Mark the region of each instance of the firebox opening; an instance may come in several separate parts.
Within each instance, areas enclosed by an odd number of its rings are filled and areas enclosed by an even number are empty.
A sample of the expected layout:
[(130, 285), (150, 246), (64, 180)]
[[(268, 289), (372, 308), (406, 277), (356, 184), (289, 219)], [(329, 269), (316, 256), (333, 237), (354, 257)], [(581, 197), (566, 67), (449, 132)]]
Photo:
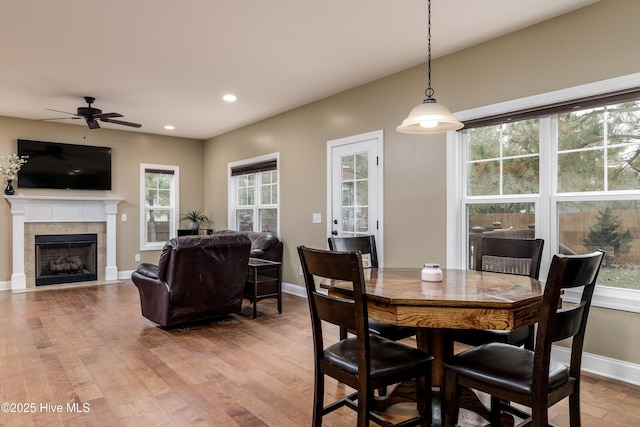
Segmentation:
[(97, 280), (97, 234), (74, 234), (70, 235), (35, 235), (35, 256), (36, 286)]

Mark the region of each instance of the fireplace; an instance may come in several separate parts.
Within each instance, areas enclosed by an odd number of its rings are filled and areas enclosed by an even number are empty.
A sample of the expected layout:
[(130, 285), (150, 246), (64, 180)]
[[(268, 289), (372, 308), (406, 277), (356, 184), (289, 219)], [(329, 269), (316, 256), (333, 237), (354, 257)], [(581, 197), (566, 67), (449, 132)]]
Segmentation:
[(36, 286), (97, 280), (97, 234), (65, 234), (61, 235), (35, 235), (35, 282)]
[(124, 199), (116, 197), (54, 196), (36, 195), (4, 195), (5, 199), (11, 203), (13, 258), (10, 289), (14, 292), (23, 292), (36, 289), (35, 276), (35, 236), (40, 235), (98, 234), (97, 250), (97, 279), (95, 283), (114, 281), (118, 280), (118, 269), (116, 265), (116, 219), (118, 204)]

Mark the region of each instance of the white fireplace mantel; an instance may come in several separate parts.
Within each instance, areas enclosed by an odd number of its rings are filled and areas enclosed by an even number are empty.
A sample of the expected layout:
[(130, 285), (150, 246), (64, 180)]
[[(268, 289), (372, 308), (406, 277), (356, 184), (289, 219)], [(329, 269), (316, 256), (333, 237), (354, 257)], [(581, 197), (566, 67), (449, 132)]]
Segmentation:
[(56, 196), (34, 196), (17, 195), (4, 197), (10, 202), (13, 221), (13, 269), (11, 279), (11, 290), (22, 290), (27, 287), (25, 271), (25, 223), (34, 222), (42, 223), (51, 222), (106, 222), (106, 257), (105, 280), (117, 280), (118, 272), (116, 264), (116, 225), (117, 207), (122, 198), (116, 197), (78, 197)]

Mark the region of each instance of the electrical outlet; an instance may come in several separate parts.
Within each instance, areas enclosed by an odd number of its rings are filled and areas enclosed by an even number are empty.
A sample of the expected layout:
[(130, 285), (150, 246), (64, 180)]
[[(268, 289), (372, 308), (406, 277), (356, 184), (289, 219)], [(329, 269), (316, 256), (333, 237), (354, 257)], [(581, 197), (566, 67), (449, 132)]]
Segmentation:
[(138, 262), (141, 260), (140, 255), (141, 254), (135, 254), (135, 261), (139, 261)]

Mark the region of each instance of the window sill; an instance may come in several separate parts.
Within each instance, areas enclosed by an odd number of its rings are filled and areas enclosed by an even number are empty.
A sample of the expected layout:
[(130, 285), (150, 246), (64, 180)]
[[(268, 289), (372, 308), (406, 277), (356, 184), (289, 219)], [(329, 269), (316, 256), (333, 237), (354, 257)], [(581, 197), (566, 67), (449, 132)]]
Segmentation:
[[(592, 301), (592, 306), (629, 312), (640, 313), (640, 291), (636, 290), (610, 287), (598, 285), (595, 289)], [(563, 298), (565, 302), (577, 303), (582, 292), (571, 289), (566, 289)]]

